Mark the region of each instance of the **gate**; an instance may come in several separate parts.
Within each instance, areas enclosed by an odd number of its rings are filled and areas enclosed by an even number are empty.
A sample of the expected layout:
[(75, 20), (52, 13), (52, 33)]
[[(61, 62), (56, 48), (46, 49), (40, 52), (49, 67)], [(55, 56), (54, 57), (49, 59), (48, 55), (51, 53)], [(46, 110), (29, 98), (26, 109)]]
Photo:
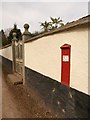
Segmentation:
[[(31, 38), (31, 33), (27, 30), (29, 29), (29, 25), (28, 24), (24, 24), (25, 31), (23, 33), (20, 38), (22, 38), (22, 40), (18, 39), (20, 40), (17, 40), (18, 36), (16, 33), (17, 33), (16, 30), (17, 29), (15, 24), (14, 26), (14, 30), (13, 28), (12, 32), (13, 30), (12, 35), (13, 39), (12, 40), (12, 59), (13, 59), (12, 63), (13, 69), (13, 73), (17, 73), (14, 75), (20, 75), (21, 79), (22, 77), (23, 83), (24, 85), (25, 83), (25, 72), (24, 57), (24, 41), (30, 38)], [(17, 39), (16, 37), (17, 35)], [(18, 30), (19, 32), (19, 29)]]
[(23, 75), (23, 43), (20, 39), (17, 43), (17, 41), (15, 41), (15, 63), (16, 61), (15, 65), (16, 63), (16, 69), (15, 67), (16, 73), (17, 73), (21, 75)]
[(16, 35), (16, 33), (13, 33), (12, 45), (12, 49), (13, 63), (13, 72), (16, 73), (17, 73), (23, 77), (24, 65), (24, 60), (22, 59), (24, 59), (23, 55), (24, 51), (24, 45), (23, 40), (17, 40)]

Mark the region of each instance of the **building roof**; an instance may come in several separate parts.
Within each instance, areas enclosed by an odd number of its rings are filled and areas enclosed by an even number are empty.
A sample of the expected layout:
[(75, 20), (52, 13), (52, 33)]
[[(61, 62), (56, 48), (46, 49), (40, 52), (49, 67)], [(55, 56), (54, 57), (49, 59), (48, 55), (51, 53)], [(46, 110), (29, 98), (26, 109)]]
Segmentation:
[(69, 23), (69, 22), (65, 25), (63, 26), (50, 31), (41, 33), (36, 36), (29, 39), (25, 41), (25, 43), (33, 41), (42, 37), (54, 34), (61, 32), (74, 27), (79, 26), (90, 23), (90, 15), (83, 17), (75, 21), (73, 21)]

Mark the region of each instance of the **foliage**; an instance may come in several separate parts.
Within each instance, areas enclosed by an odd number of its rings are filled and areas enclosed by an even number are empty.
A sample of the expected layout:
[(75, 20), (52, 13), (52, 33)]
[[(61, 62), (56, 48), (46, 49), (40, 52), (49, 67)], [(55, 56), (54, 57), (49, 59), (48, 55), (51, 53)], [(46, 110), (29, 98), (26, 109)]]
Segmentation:
[(59, 18), (61, 17), (56, 18), (50, 17), (51, 21), (52, 22), (48, 22), (46, 21), (42, 23), (40, 23), (40, 26), (42, 26), (44, 30), (45, 31), (49, 31), (62, 26), (64, 25), (63, 21)]
[(0, 34), (0, 46), (4, 46), (7, 45), (7, 40), (3, 29), (2, 31), (1, 29)]
[[(17, 40), (22, 39), (22, 35), (20, 29), (17, 29), (17, 25), (15, 24), (14, 23), (14, 28), (9, 31), (11, 32), (7, 31), (9, 32), (9, 37), (6, 33), (6, 36), (5, 33), (2, 29), (0, 32), (0, 46), (4, 46), (11, 43), (13, 38), (13, 34), (15, 31), (16, 35), (16, 38), (19, 39)], [(8, 29), (7, 28), (7, 30), (8, 30)]]
[(42, 25), (39, 26), (42, 26), (44, 30), (45, 31), (49, 31), (51, 28), (51, 22), (48, 22), (46, 21), (40, 24)]
[(39, 33), (40, 32), (36, 31), (30, 35), (32, 36), (31, 37), (37, 36)]
[(8, 37), (10, 32), (12, 28), (6, 28), (8, 29), (4, 29), (4, 34), (5, 32), (6, 37)]
[(15, 24), (14, 23), (14, 28), (10, 31), (8, 39), (8, 41), (10, 44), (13, 38), (13, 34), (15, 31), (16, 34), (16, 38), (19, 39), (17, 40), (22, 39), (22, 35), (20, 29), (17, 29), (17, 25)]
[(62, 20), (59, 18), (61, 17), (55, 18), (50, 17), (50, 18), (52, 21), (52, 28), (56, 28), (60, 27), (64, 25)]

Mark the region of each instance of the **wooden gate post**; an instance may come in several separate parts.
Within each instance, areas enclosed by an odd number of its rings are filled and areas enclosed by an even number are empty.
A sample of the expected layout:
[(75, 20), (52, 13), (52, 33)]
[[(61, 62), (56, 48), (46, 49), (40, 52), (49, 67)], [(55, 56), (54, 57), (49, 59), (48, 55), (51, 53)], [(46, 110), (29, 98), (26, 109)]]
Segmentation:
[(15, 31), (13, 34), (12, 45), (12, 53), (13, 63), (12, 61), (13, 69), (13, 73), (16, 72), (16, 68), (15, 55), (15, 41), (17, 41), (16, 35)]

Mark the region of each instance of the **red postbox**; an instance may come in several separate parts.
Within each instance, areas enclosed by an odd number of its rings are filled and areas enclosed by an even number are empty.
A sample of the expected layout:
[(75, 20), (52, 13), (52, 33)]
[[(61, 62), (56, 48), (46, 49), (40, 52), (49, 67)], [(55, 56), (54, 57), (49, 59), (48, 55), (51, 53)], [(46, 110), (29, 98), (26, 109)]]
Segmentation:
[(67, 44), (65, 44), (59, 48), (61, 48), (61, 83), (67, 86), (69, 86), (70, 82), (70, 55), (71, 49), (71, 45)]

